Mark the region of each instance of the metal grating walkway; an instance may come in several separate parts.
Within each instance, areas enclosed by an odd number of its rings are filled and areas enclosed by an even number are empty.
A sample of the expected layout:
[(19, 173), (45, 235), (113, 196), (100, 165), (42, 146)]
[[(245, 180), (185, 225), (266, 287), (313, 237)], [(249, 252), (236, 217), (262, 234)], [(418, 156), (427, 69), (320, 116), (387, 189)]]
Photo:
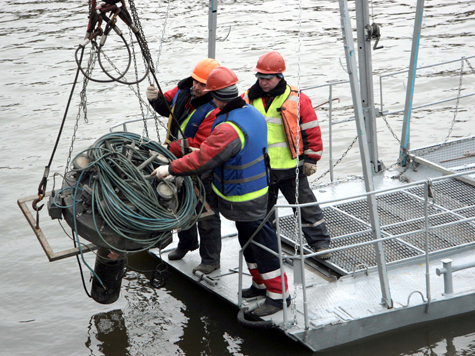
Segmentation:
[[(423, 164), (446, 174), (466, 171), (475, 169), (475, 136), (465, 138), (428, 147), (418, 149), (408, 152), (411, 159), (419, 163)], [(475, 183), (475, 176), (471, 175), (470, 178)]]
[[(383, 242), (387, 264), (408, 262), (412, 259), (423, 256), (425, 249), (425, 234), (419, 230), (424, 229), (424, 196), (422, 187), (415, 187), (379, 195), (376, 197), (382, 233), (382, 237), (410, 234)], [(428, 238), (428, 249), (431, 254), (437, 254), (453, 248), (459, 248), (475, 243), (475, 224), (471, 222), (463, 222), (452, 224), (463, 219), (475, 216), (475, 187), (454, 179), (434, 183), (435, 201), (429, 208), (429, 225), (434, 229), (430, 231)], [(368, 207), (366, 199), (360, 199), (346, 202), (324, 208), (323, 211), (329, 232), (332, 238), (332, 247), (341, 247), (372, 240), (371, 230)], [(334, 252), (332, 259), (324, 263), (342, 275), (349, 274), (355, 271), (376, 267), (374, 245), (368, 245)], [(280, 227), (282, 236), (296, 245), (295, 216), (289, 215), (280, 218)]]

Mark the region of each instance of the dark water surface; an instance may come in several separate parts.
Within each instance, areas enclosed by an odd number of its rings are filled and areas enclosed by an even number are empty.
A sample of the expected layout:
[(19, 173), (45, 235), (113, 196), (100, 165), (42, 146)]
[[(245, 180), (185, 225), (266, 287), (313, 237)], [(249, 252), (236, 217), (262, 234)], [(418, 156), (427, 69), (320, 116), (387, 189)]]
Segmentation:
[[(0, 180), (1, 184), (0, 235), (0, 355), (312, 355), (310, 351), (277, 332), (248, 330), (238, 326), (236, 318), (238, 310), (173, 273), (164, 289), (150, 289), (148, 278), (158, 261), (146, 253), (131, 257), (130, 266), (145, 273), (130, 271), (123, 281), (121, 298), (113, 305), (100, 305), (88, 298), (84, 291), (75, 257), (50, 263), (16, 204), (17, 199), (35, 195), (45, 167), (49, 160), (75, 74), (74, 51), (84, 36), (87, 24), (87, 2), (58, 0), (3, 0), (0, 9), (0, 146)], [(224, 1), (219, 4), (218, 37), (226, 40), (217, 43), (217, 59), (237, 72), (241, 92), (254, 82), (253, 69), (259, 56), (271, 49), (280, 51), (287, 60), (286, 76), (290, 83), (304, 87), (348, 78), (340, 63), (345, 63), (341, 38), (338, 2), (329, 0), (302, 0), (300, 11), (298, 2), (271, 0)], [(207, 56), (207, 1), (145, 1), (135, 0), (162, 87), (167, 90), (190, 73), (197, 61)], [(326, 355), (475, 355), (475, 315), (471, 314), (427, 325), (412, 328), (320, 353)], [(136, 95), (125, 85), (90, 83), (87, 90), (88, 122), (80, 118), (78, 133), (73, 137), (79, 96), (74, 96), (61, 142), (52, 165), (48, 189), (53, 187), (53, 172), (63, 173), (71, 142), (74, 141), (73, 155), (88, 147), (114, 124), (141, 115)], [(421, 43), (420, 66), (475, 54), (475, 1), (427, 1)], [(374, 72), (403, 70), (409, 61), (415, 1), (374, 1), (370, 12), (382, 26), (384, 48), (375, 54)], [(452, 103), (434, 113), (429, 110), (416, 114), (414, 126), (426, 129), (410, 137), (415, 147), (444, 140), (454, 115)], [(44, 208), (40, 219), (43, 229), (54, 251), (71, 248), (72, 244), (57, 224), (49, 219)], [(473, 104), (465, 102), (459, 113), (451, 135), (451, 139), (474, 134)], [(397, 156), (397, 143), (382, 122), (379, 126), (382, 158), (389, 166)], [(336, 132), (335, 155), (340, 155), (355, 137), (354, 123), (342, 124)], [(405, 78), (390, 83), (386, 97), (391, 105), (403, 105)], [(458, 63), (439, 79), (455, 94), (459, 83)], [(123, 63), (120, 43), (111, 37), (107, 44), (118, 51), (110, 53), (118, 65)], [(310, 95), (315, 106), (327, 100), (327, 93), (315, 89)], [(317, 110), (325, 137), (328, 133), (324, 108)], [(361, 174), (349, 168), (339, 168), (336, 175)], [(355, 148), (346, 158), (358, 166), (358, 153)], [(401, 120), (395, 120), (390, 123), (399, 135)], [(325, 157), (319, 165), (319, 173), (325, 171)], [(147, 85), (145, 81), (140, 87), (143, 98)], [(156, 137), (153, 126), (148, 128), (152, 138)], [(92, 264), (95, 257), (91, 254), (85, 257)], [(165, 18), (168, 23), (161, 43)], [(89, 272), (85, 272), (86, 284), (89, 285)], [(467, 78), (464, 84), (473, 84), (473, 79)], [(79, 82), (76, 95), (83, 85)]]

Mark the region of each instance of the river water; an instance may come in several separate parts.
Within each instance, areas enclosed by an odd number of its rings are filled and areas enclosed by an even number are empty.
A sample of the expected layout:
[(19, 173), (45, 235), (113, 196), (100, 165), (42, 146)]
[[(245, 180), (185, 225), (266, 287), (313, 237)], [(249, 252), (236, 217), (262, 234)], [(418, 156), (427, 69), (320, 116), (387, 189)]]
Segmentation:
[[(4, 0), (0, 9), (1, 116), (0, 181), (2, 185), (2, 203), (0, 207), (1, 255), (0, 276), (0, 355), (304, 355), (313, 353), (274, 331), (254, 331), (242, 328), (236, 322), (237, 310), (173, 273), (164, 289), (151, 289), (148, 278), (158, 261), (145, 253), (130, 257), (130, 265), (138, 271), (130, 271), (123, 280), (121, 297), (113, 305), (101, 305), (88, 298), (84, 291), (75, 257), (49, 263), (17, 205), (17, 199), (35, 195), (44, 170), (50, 158), (76, 70), (74, 52), (86, 32), (88, 7), (86, 1), (43, 0)], [(279, 50), (287, 61), (286, 77), (290, 83), (304, 87), (348, 79), (346, 75), (337, 0), (303, 0), (299, 2), (271, 0), (231, 1), (225, 0), (218, 5), (218, 38), (215, 55), (221, 63), (233, 69), (240, 79), (239, 90), (244, 90), (255, 81), (252, 70), (259, 56), (269, 50)], [(168, 90), (189, 73), (198, 60), (207, 57), (208, 21), (208, 2), (136, 0), (136, 4), (155, 64), (161, 87)], [(420, 327), (412, 328), (320, 353), (324, 355), (475, 355), (475, 315), (471, 314)], [(87, 94), (87, 122), (80, 116), (77, 134), (73, 135), (82, 83), (80, 79), (71, 105), (63, 135), (51, 168), (48, 190), (53, 187), (53, 173), (63, 173), (72, 141), (74, 154), (89, 146), (115, 123), (141, 116), (136, 96), (126, 85), (89, 83)], [(454, 1), (427, 1), (421, 43), (419, 65), (425, 65), (475, 54), (475, 2), (468, 0)], [(374, 53), (374, 73), (402, 70), (408, 65), (416, 1), (373, 1), (370, 12), (375, 22), (382, 24), (382, 49)], [(438, 109), (416, 113), (414, 126), (425, 129), (411, 137), (413, 147), (428, 145), (445, 139), (454, 117), (454, 106), (452, 102)], [(44, 208), (39, 221), (54, 251), (72, 248), (71, 243), (56, 222), (51, 222)], [(473, 134), (473, 104), (466, 100), (461, 102), (450, 139)], [(397, 156), (397, 142), (382, 121), (378, 126), (381, 156), (386, 165), (393, 164)], [(354, 121), (333, 129), (335, 158), (343, 153), (355, 136)], [(390, 105), (403, 106), (405, 77), (390, 82), (386, 98)], [(447, 84), (453, 96), (458, 92), (460, 64), (455, 64), (439, 75), (441, 84)], [(346, 158), (354, 168), (337, 168), (336, 175), (359, 174), (357, 147)], [(122, 48), (112, 35), (107, 45), (118, 51), (108, 52), (117, 64), (123, 64)], [(327, 152), (328, 118), (326, 108), (317, 110), (321, 123)], [(321, 89), (309, 91), (315, 106), (327, 100), (328, 94)], [(390, 121), (396, 135), (400, 133), (401, 119)], [(327, 170), (327, 156), (319, 165), (319, 174)], [(156, 138), (154, 124), (147, 126), (151, 137)], [(474, 79), (466, 78), (463, 85), (473, 87)], [(442, 93), (442, 88), (430, 95), (437, 99)], [(140, 87), (142, 96), (147, 85), (144, 81)], [(84, 271), (86, 283), (89, 286), (89, 272)]]

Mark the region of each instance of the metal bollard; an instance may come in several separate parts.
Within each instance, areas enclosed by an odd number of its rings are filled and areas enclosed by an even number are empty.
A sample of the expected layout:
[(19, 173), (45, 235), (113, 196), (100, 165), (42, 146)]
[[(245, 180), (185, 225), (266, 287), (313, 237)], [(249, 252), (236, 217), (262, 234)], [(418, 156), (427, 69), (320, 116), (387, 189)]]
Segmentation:
[(442, 274), (444, 274), (444, 294), (452, 294), (453, 292), (453, 282), (452, 275), (453, 271), (452, 264), (453, 260), (449, 259), (445, 259), (441, 260), (443, 264), (443, 268), (439, 269), (439, 268), (436, 269), (436, 273), (439, 277)]

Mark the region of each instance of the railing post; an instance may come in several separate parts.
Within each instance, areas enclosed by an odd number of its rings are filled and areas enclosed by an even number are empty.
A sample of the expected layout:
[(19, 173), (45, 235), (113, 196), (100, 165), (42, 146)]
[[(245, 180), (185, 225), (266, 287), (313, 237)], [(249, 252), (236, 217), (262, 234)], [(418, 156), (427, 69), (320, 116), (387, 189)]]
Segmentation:
[(332, 151), (333, 153), (332, 146), (332, 99), (333, 101), (332, 94), (332, 89), (333, 87), (330, 83), (329, 90), (329, 161), (330, 179), (332, 183), (334, 181), (333, 162), (333, 156)]
[[(285, 272), (283, 267), (282, 252), (282, 248), (280, 234), (280, 224), (279, 219), (278, 208), (275, 208), (274, 212), (276, 228), (276, 232), (278, 243), (279, 263), (281, 274), (281, 281), (283, 296), (283, 301), (282, 299), (283, 307), (283, 320), (284, 326), (287, 322), (287, 302), (286, 304), (287, 297), (285, 287)], [(289, 294), (290, 296), (290, 291)]]
[(453, 260), (449, 259), (445, 259), (441, 260), (443, 264), (444, 282), (444, 293), (445, 295), (449, 294), (453, 294), (453, 283), (452, 272), (453, 274), (452, 264)]
[(430, 304), (431, 298), (430, 282), (429, 251), (429, 243), (428, 239), (429, 235), (429, 214), (428, 209), (430, 192), (432, 188), (433, 190), (432, 181), (429, 177), (424, 186), (425, 187), (424, 192), (424, 213), (425, 221), (424, 219), (425, 231), (424, 236), (425, 240), (424, 245), (425, 243), (425, 250), (426, 272), (426, 295)]

